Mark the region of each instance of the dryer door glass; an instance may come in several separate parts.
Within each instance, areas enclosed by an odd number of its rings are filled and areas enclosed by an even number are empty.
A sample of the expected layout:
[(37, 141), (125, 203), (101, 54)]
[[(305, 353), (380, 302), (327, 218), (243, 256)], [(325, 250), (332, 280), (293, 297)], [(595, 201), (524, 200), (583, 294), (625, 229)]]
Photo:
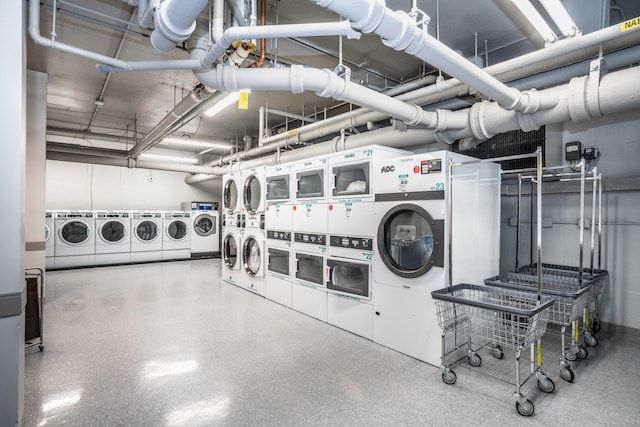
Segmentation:
[(348, 260), (340, 260), (331, 258), (327, 260), (327, 265), (329, 272), (329, 279), (327, 283), (327, 289), (335, 291), (339, 293), (344, 294), (361, 297), (368, 299), (370, 298), (370, 264), (356, 262)]
[(302, 253), (296, 253), (296, 278), (322, 286), (324, 286), (323, 280), (324, 278), (324, 258), (321, 256)]
[(197, 234), (204, 237), (208, 236), (215, 233), (216, 227), (216, 221), (215, 217), (208, 215), (201, 215), (196, 218), (194, 225), (194, 229)]
[(268, 253), (268, 259), (267, 270), (271, 272), (288, 276), (290, 275), (290, 251), (270, 247), (267, 249)]
[(235, 211), (237, 206), (238, 192), (236, 184), (234, 180), (228, 180), (225, 185), (223, 191), (223, 205), (224, 209), (231, 212)]
[(90, 238), (91, 230), (88, 224), (82, 221), (74, 221), (67, 221), (62, 227), (60, 231), (60, 236), (65, 243), (74, 245), (81, 244), (85, 242)]
[(111, 220), (104, 223), (100, 229), (100, 235), (103, 241), (107, 243), (116, 243), (120, 242), (125, 238), (126, 234), (126, 227), (121, 221)]
[(434, 266), (442, 266), (444, 250), (443, 237), (443, 221), (434, 221), (426, 210), (416, 205), (410, 204), (400, 204), (389, 210), (381, 220), (378, 231), (378, 247), (380, 256), (387, 268), (401, 277), (418, 277), (424, 274)]
[(236, 240), (233, 235), (228, 235), (224, 238), (223, 245), (223, 259), (225, 264), (228, 268), (233, 269), (236, 265), (238, 257), (238, 248)]
[(260, 208), (261, 202), (261, 186), (259, 180), (255, 175), (251, 175), (245, 182), (243, 195), (245, 208), (248, 213), (253, 214), (257, 212)]
[(173, 240), (178, 241), (183, 240), (187, 235), (187, 229), (188, 231), (187, 225), (184, 221), (180, 220), (175, 220), (170, 222), (168, 226), (166, 231), (169, 238)]
[(320, 198), (324, 197), (324, 168), (319, 170), (315, 170), (300, 172), (296, 174), (298, 185), (296, 194), (297, 198)]
[(289, 175), (283, 175), (281, 176), (274, 176), (266, 178), (266, 200), (289, 200)]
[(262, 255), (259, 244), (254, 237), (249, 237), (244, 241), (243, 248), (243, 265), (245, 270), (250, 276), (254, 276), (259, 273), (262, 262)]
[(136, 235), (138, 239), (142, 241), (149, 242), (155, 240), (158, 236), (158, 229), (157, 225), (154, 221), (148, 220), (144, 220), (139, 223), (136, 228)]
[(369, 195), (370, 187), (369, 183), (370, 177), (370, 162), (363, 162), (365, 163), (333, 167), (332, 172), (334, 179), (333, 196)]

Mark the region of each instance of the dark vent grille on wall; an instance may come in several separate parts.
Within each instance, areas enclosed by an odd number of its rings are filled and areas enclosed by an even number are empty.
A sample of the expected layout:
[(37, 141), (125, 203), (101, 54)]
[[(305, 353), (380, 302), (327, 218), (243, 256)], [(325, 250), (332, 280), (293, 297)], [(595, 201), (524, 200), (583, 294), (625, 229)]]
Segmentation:
[[(545, 144), (545, 128), (543, 125), (539, 130), (526, 132), (520, 130), (512, 131), (497, 135), (485, 141), (476, 147), (468, 150), (459, 150), (458, 143), (453, 146), (454, 151), (467, 155), (483, 159), (530, 153), (534, 152), (538, 146), (541, 146), (543, 151), (543, 162), (544, 164)], [(525, 168), (532, 168), (536, 167), (535, 158), (528, 158), (526, 159), (513, 160), (501, 162), (502, 170), (509, 170)]]

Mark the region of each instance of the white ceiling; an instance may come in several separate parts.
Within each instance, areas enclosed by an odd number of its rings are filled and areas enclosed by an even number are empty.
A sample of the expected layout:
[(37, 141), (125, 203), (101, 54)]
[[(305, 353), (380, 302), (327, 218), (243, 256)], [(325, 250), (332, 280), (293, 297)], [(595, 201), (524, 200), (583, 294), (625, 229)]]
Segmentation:
[[(98, 72), (93, 61), (35, 45), (30, 40), (27, 48), (29, 69), (49, 74), (47, 120), (49, 128), (61, 128), (141, 138), (169, 112), (198, 82), (191, 71), (121, 72), (110, 76), (102, 97), (104, 104), (94, 113), (106, 76)], [(497, 63), (544, 47), (542, 40), (524, 19), (520, 18), (508, 0), (439, 0), (419, 0), (416, 5), (431, 17), (429, 32), (436, 37), (438, 20), (441, 41), (471, 60), (474, 54), (474, 36), (477, 32), (479, 56), (484, 56), (485, 39), (489, 50), (489, 64)], [(258, 133), (258, 108), (266, 105), (275, 109), (308, 114), (338, 105), (336, 101), (319, 97), (311, 93), (297, 95), (279, 92), (254, 92), (250, 95), (249, 110), (238, 110), (232, 107), (213, 117), (197, 117), (177, 132), (199, 138), (210, 138), (241, 141), (245, 134), (256, 138)], [(381, 90), (436, 70), (405, 53), (394, 51), (384, 46), (377, 35), (364, 35), (361, 40), (343, 40), (343, 61), (353, 69), (353, 79)], [(337, 36), (299, 40), (281, 39), (267, 43), (267, 66), (275, 66), (275, 60), (284, 65), (295, 63), (321, 68), (334, 69), (338, 62), (339, 41)], [(57, 41), (109, 56), (114, 55), (123, 37), (123, 31), (106, 28), (63, 12), (56, 15)], [(267, 0), (267, 23), (274, 24), (339, 21), (340, 17), (305, 0)], [(126, 34), (119, 58), (125, 60), (155, 60), (168, 58), (154, 50), (148, 39), (150, 31), (132, 27), (133, 34)], [(601, 0), (565, 0), (567, 8), (585, 33), (599, 28)], [(75, 0), (71, 3), (128, 21), (135, 16), (136, 9), (119, 0)], [(49, 37), (52, 25), (51, 0), (44, 0), (41, 9), (41, 35)], [(640, 15), (640, 1), (617, 2), (626, 8), (629, 17)], [(409, 11), (413, 1), (388, 0), (387, 7)], [(99, 144), (90, 137), (78, 135), (72, 140), (66, 138), (61, 141), (82, 144)], [(63, 1), (57, 6), (65, 11), (90, 16), (86, 13)], [(177, 49), (168, 57), (176, 59), (188, 59), (186, 50)], [(268, 126), (279, 127), (283, 121), (282, 117), (270, 115)], [(132, 145), (132, 140), (123, 140), (113, 146), (123, 149)], [(103, 22), (108, 19), (93, 16)], [(124, 24), (109, 21), (120, 27)], [(439, 19), (435, 9), (439, 5)]]

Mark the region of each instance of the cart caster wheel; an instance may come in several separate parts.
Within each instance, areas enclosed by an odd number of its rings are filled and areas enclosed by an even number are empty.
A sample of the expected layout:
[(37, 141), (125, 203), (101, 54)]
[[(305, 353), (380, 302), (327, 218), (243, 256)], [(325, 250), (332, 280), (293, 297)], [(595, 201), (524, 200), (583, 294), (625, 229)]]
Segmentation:
[(593, 332), (595, 333), (599, 332), (601, 328), (601, 324), (599, 320), (597, 319), (593, 319), (592, 322), (591, 327)]
[(534, 405), (530, 400), (526, 399), (525, 398), (524, 403), (519, 402), (521, 401), (516, 401), (516, 408), (519, 414), (523, 416), (529, 416), (533, 415), (535, 409)]
[(543, 380), (538, 379), (538, 388), (542, 391), (546, 393), (552, 393), (555, 389), (555, 384), (550, 378), (546, 378)]
[(569, 361), (575, 361), (577, 357), (576, 352), (572, 347), (570, 347), (565, 349), (565, 359)]
[(491, 352), (492, 356), (497, 359), (502, 359), (504, 356), (504, 352), (501, 346), (499, 345), (498, 345), (492, 349)]
[(44, 345), (39, 345), (39, 350), (41, 353), (44, 349)]
[(475, 353), (470, 354), (467, 359), (469, 364), (470, 365), (474, 367), (478, 367), (481, 365), (482, 361), (481, 357), (477, 354)]
[(584, 347), (580, 346), (578, 349), (577, 353), (577, 357), (581, 359), (586, 359), (588, 356), (588, 352)]
[(456, 383), (457, 377), (457, 376), (453, 370), (446, 370), (448, 371), (442, 373), (442, 378), (443, 382), (449, 385), (452, 385)]
[(596, 347), (598, 344), (599, 343), (597, 337), (596, 337), (593, 335), (588, 333), (584, 335), (584, 342), (587, 346), (592, 347)]
[(571, 367), (566, 367), (568, 368), (561, 369), (561, 370), (560, 374), (562, 379), (567, 382), (572, 382), (575, 380), (575, 376), (574, 372)]

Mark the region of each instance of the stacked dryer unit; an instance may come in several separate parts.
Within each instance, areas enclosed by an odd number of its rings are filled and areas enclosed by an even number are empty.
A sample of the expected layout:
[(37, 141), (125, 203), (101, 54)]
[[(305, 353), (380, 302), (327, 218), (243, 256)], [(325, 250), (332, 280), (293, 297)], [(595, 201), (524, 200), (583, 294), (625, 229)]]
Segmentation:
[[(193, 249), (191, 241), (192, 215), (191, 211), (171, 211), (163, 213), (162, 238), (162, 260), (174, 260), (187, 259), (191, 258)], [(215, 229), (212, 225), (210, 228)], [(215, 235), (217, 239), (217, 233)]]
[(45, 226), (44, 230), (45, 234), (45, 249), (46, 247), (45, 256), (45, 269), (47, 270), (55, 268), (54, 260), (55, 248), (54, 239), (55, 241), (54, 232), (54, 211), (46, 210), (45, 213)]
[(373, 339), (374, 318), (373, 261), (375, 257), (375, 245), (374, 190), (378, 184), (379, 177), (374, 162), (411, 154), (407, 151), (373, 145), (366, 147), (348, 150), (332, 154), (328, 158), (329, 186), (328, 225), (327, 292), (327, 322), (368, 339)]
[(119, 211), (107, 212), (109, 211), (95, 211), (95, 222), (97, 234), (95, 241), (95, 265), (103, 265), (129, 263), (131, 260), (130, 252), (131, 248), (131, 235), (130, 216), (129, 212)]
[(265, 220), (265, 166), (243, 170), (243, 184), (242, 197), (244, 213), (244, 223), (245, 227), (241, 239), (241, 269), (244, 274), (241, 280), (241, 285), (247, 289), (260, 295), (265, 296), (266, 247)]
[(162, 212), (154, 211), (132, 211), (130, 214), (132, 235), (131, 240), (131, 262), (145, 262), (158, 261), (162, 259)]
[(238, 171), (223, 176), (222, 189), (222, 260), (221, 277), (223, 281), (234, 285), (241, 286), (242, 271), (241, 270), (241, 232), (244, 227), (242, 223), (242, 200), (240, 194), (243, 184), (242, 177), (242, 173)]
[(94, 212), (82, 210), (80, 211), (55, 211), (54, 231), (55, 235), (54, 240), (54, 265), (55, 269), (64, 268), (86, 266), (92, 266), (95, 262), (95, 225)]
[[(450, 183), (449, 163), (474, 161), (469, 157), (445, 151), (430, 153), (377, 161), (375, 169), (376, 182), (375, 209), (376, 247), (377, 251), (374, 263), (374, 341), (436, 366), (440, 364), (441, 334), (431, 291), (448, 286), (448, 248), (451, 243), (453, 283), (480, 283), (487, 277), (498, 274), (499, 266), (500, 182), (500, 168), (497, 164), (476, 162), (450, 168), (453, 176)], [(450, 214), (448, 210), (449, 201), (453, 206)]]
[(327, 158), (323, 156), (313, 158), (294, 164), (292, 173), (294, 202), (292, 208), (293, 219), (292, 224), (293, 238), (294, 266), (292, 296), (292, 308), (303, 313), (326, 322), (327, 318), (327, 291), (325, 286), (326, 276), (327, 236)]
[(286, 164), (268, 168), (265, 172), (265, 197), (266, 255), (267, 261), (265, 275), (265, 297), (287, 307), (292, 308), (293, 246), (292, 222), (293, 207), (292, 192), (293, 180), (292, 176), (293, 164)]

